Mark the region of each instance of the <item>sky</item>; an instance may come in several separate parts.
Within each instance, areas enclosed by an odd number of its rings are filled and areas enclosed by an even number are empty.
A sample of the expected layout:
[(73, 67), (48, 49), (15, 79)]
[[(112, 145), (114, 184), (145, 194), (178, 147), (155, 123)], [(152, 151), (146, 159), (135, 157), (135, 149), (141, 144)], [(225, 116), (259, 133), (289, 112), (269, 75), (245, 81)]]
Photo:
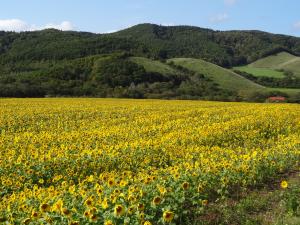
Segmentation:
[(48, 28), (54, 28), (62, 30), (70, 30), (85, 31), (97, 33), (108, 33), (127, 28), (140, 23), (152, 23), (171, 26), (174, 25), (190, 25), (218, 30), (261, 30), (274, 33), (286, 34), (300, 37), (300, 0), (2, 0), (0, 6), (0, 30), (13, 31), (38, 30)]

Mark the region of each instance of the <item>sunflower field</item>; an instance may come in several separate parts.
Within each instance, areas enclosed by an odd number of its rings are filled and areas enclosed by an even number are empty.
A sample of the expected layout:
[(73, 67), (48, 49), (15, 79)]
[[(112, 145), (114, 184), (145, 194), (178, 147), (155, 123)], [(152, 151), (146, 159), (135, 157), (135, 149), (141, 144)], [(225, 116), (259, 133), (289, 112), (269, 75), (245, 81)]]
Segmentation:
[(300, 106), (289, 104), (262, 104), (189, 101), (86, 99), (0, 99), (0, 224), (99, 224), (108, 225), (131, 224), (135, 225), (168, 224), (187, 224), (187, 218), (191, 218), (206, 210), (211, 204), (219, 199), (228, 197), (235, 191), (261, 185), (283, 173), (299, 168), (300, 152)]

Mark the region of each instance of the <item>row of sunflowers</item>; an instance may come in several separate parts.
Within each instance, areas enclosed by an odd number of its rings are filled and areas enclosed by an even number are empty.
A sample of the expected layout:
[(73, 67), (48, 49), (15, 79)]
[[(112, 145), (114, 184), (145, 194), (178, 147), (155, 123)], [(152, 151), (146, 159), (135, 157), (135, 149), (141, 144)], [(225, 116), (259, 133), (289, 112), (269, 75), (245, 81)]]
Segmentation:
[(212, 203), (221, 198), (229, 197), (235, 191), (261, 184), (299, 166), (300, 152), (300, 106), (288, 104), (261, 104), (184, 101), (143, 100), (83, 99), (0, 99), (0, 197), (0, 224), (102, 224), (107, 225), (134, 224), (187, 224), (187, 220), (197, 216), (197, 212), (203, 212)]

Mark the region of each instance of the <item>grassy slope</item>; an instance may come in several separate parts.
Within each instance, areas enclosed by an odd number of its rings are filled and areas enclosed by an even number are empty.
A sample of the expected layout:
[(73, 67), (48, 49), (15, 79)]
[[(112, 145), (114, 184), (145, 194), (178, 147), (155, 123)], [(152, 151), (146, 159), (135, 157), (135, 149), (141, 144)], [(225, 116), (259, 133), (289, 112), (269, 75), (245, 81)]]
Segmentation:
[[(187, 68), (206, 75), (221, 86), (221, 87), (226, 89), (240, 91), (241, 94), (249, 92), (260, 91), (279, 91), (287, 93), (289, 95), (294, 95), (300, 92), (300, 89), (276, 88), (266, 88), (246, 79), (231, 71), (205, 61), (198, 59), (177, 58), (170, 60), (179, 65), (187, 67)], [(140, 57), (131, 57), (130, 59), (134, 62), (140, 65), (144, 66), (147, 72), (157, 72), (162, 74), (166, 76), (169, 74), (176, 74), (181, 73), (173, 68), (164, 63), (146, 58)]]
[(296, 58), (299, 58), (286, 52), (282, 52), (280, 53), (266, 57), (256, 61), (248, 66), (258, 68), (271, 68), (275, 69), (281, 66), (279, 65), (286, 62), (287, 62)]
[(287, 71), (292, 71), (296, 76), (300, 77), (300, 57), (295, 56), (290, 54), (286, 52), (282, 52), (275, 55), (269, 56), (262, 59), (258, 60), (253, 63), (243, 67), (238, 67), (234, 68), (236, 69), (247, 72), (256, 76), (282, 77), (285, 75), (281, 72), (275, 71), (277, 69), (283, 69)]
[(178, 74), (179, 72), (166, 64), (163, 63), (159, 61), (152, 60), (147, 58), (139, 57), (131, 57), (130, 59), (134, 62), (138, 64), (143, 66), (147, 72), (155, 72), (160, 73), (167, 76), (169, 74)]
[(277, 71), (273, 69), (265, 68), (258, 68), (247, 66), (242, 66), (240, 67), (234, 67), (235, 70), (237, 70), (241, 71), (246, 72), (253, 75), (257, 77), (261, 77), (262, 76), (266, 77), (283, 78), (285, 77), (284, 72)]
[(284, 88), (267, 88), (268, 91), (279, 91), (287, 94), (291, 96), (295, 95), (300, 94), (300, 89)]
[(204, 61), (200, 59), (184, 58), (176, 58), (169, 60), (174, 62), (175, 64), (180, 65), (189, 69), (205, 75), (207, 76), (215, 82), (219, 84), (222, 88), (230, 90), (243, 91), (262, 91), (266, 89), (266, 88), (246, 79), (235, 73), (229, 70), (223, 68), (211, 63)]
[(295, 76), (300, 77), (300, 57), (299, 57), (296, 59), (283, 64), (281, 64), (281, 67), (282, 69), (294, 72)]

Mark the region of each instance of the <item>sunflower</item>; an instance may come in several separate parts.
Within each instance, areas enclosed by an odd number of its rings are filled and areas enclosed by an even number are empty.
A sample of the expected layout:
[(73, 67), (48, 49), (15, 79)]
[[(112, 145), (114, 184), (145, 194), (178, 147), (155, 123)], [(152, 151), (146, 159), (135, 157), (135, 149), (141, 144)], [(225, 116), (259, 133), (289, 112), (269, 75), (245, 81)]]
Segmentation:
[(49, 212), (51, 209), (50, 205), (46, 203), (42, 203), (39, 208), (41, 212)]
[(137, 199), (136, 198), (134, 195), (130, 194), (127, 199), (129, 202), (136, 202)]
[(39, 216), (38, 212), (34, 211), (32, 211), (31, 216), (33, 218), (38, 218)]
[(68, 225), (79, 225), (81, 223), (78, 221), (70, 221)]
[(103, 189), (104, 188), (100, 187), (98, 188), (97, 189), (97, 193), (100, 197), (103, 193)]
[(93, 215), (90, 216), (90, 220), (93, 222), (97, 222), (98, 218), (98, 216), (93, 214)]
[(176, 172), (174, 175), (174, 179), (176, 180), (180, 178), (180, 174)]
[(85, 200), (84, 205), (88, 207), (90, 207), (94, 204), (93, 203), (92, 199), (89, 198)]
[(123, 215), (125, 211), (124, 207), (121, 205), (116, 205), (114, 209), (114, 215), (117, 217), (119, 217)]
[(166, 188), (162, 186), (158, 186), (158, 189), (161, 194), (161, 195), (165, 195), (167, 191), (167, 189)]
[(102, 202), (101, 205), (103, 209), (107, 209), (108, 207), (108, 202), (106, 197)]
[(135, 206), (129, 206), (127, 210), (128, 214), (133, 214), (135, 211)]
[(52, 210), (53, 211), (60, 212), (63, 206), (63, 202), (60, 198), (56, 203), (54, 203)]
[(104, 223), (104, 225), (114, 225), (114, 223), (110, 220), (106, 220)]
[(90, 212), (86, 210), (84, 213), (84, 217), (89, 218), (90, 216)]
[(200, 193), (204, 191), (204, 189), (203, 185), (199, 184), (198, 187), (198, 192)]
[(31, 222), (31, 218), (27, 218), (23, 220), (22, 223), (26, 225), (27, 225)]
[(164, 211), (163, 214), (163, 218), (164, 222), (170, 223), (174, 218), (174, 213), (172, 211), (166, 210), (168, 211)]
[(189, 188), (190, 184), (188, 182), (184, 182), (182, 185), (182, 187), (185, 191), (186, 190)]
[(123, 187), (125, 187), (127, 184), (127, 182), (123, 180), (120, 181), (120, 186)]
[(143, 225), (151, 225), (153, 224), (149, 221), (145, 221)]
[(97, 208), (96, 207), (92, 207), (89, 212), (92, 214), (93, 214), (97, 213)]
[(138, 216), (141, 221), (144, 221), (145, 217), (145, 214), (143, 213), (139, 213)]
[(40, 178), (42, 179), (38, 179), (40, 180), (38, 181), (40, 184), (44, 184), (44, 179)]
[(282, 181), (280, 185), (281, 187), (281, 188), (285, 189), (288, 188), (288, 182), (284, 180), (285, 181)]
[(110, 200), (113, 204), (114, 203), (117, 201), (117, 196), (115, 194), (111, 194), (110, 196)]
[(73, 185), (69, 187), (69, 192), (70, 194), (74, 194), (76, 190), (76, 186), (74, 185)]
[(111, 187), (115, 185), (115, 180), (111, 178), (111, 179), (108, 180), (108, 186)]
[(62, 209), (62, 214), (68, 217), (71, 216), (71, 211), (69, 209), (65, 208)]
[(203, 206), (209, 205), (208, 204), (208, 200), (202, 200), (201, 202)]
[(141, 203), (139, 203), (137, 209), (138, 207), (138, 211), (143, 211), (145, 207), (145, 205)]
[(152, 204), (156, 206), (160, 204), (162, 200), (161, 197), (157, 196), (153, 198), (152, 203)]
[(113, 192), (114, 194), (118, 196), (121, 192), (120, 189), (115, 189)]

